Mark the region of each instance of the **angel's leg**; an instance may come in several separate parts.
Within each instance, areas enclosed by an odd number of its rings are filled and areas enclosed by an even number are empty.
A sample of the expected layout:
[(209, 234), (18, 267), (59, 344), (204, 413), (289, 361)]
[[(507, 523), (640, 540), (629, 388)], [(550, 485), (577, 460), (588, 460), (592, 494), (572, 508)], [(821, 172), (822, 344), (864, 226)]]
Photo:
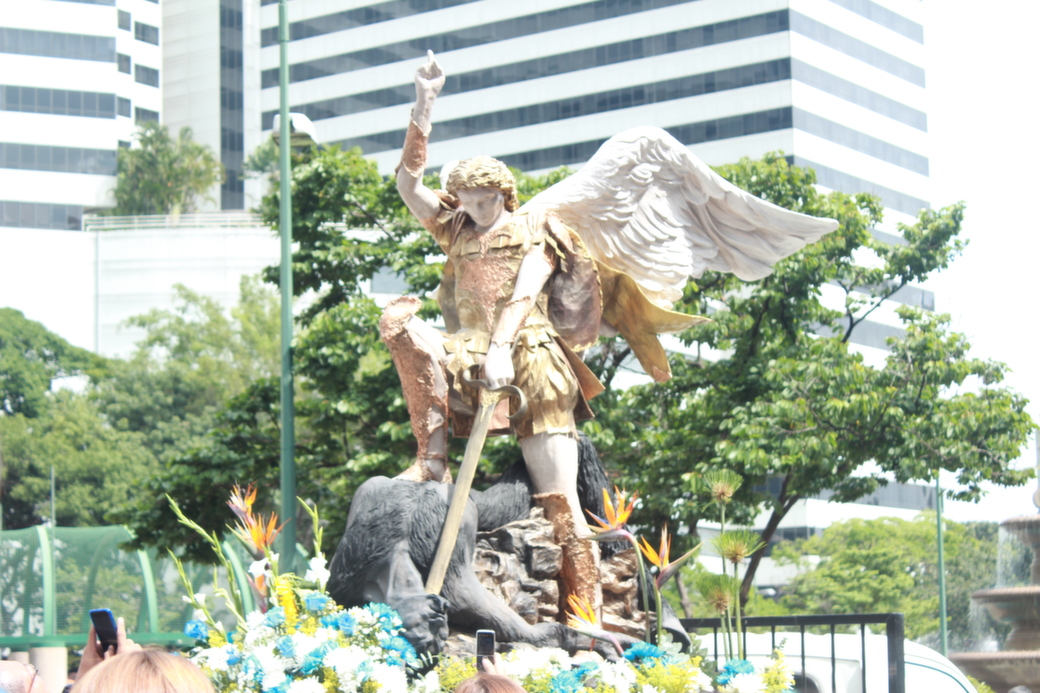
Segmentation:
[(401, 382), (417, 444), (417, 456), (414, 464), (397, 477), (417, 481), (431, 480), (450, 482), (451, 476), (446, 459), (448, 390), (444, 365), (447, 357), (441, 333), (414, 315), (422, 305), (415, 297), (401, 297), (387, 305), (379, 322), (380, 336), (389, 348)]
[(529, 474), (536, 491), (535, 499), (544, 507), (548, 519), (553, 523), (555, 538), (563, 550), (563, 564), (561, 575), (564, 588), (561, 592), (560, 616), (567, 608), (567, 594), (574, 594), (584, 599), (599, 613), (603, 604), (599, 578), (599, 558), (598, 545), (586, 538), (591, 534), (585, 522), (577, 494), (578, 450), (577, 440), (568, 434), (541, 433), (520, 441)]

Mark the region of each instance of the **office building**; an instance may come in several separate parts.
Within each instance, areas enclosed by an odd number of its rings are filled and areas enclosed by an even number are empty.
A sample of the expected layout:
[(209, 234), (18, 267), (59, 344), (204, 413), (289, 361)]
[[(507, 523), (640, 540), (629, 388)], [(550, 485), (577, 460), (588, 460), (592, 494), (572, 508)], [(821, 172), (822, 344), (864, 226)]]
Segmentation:
[[(457, 158), (486, 152), (529, 172), (584, 163), (607, 137), (628, 127), (647, 124), (663, 126), (711, 165), (781, 149), (798, 164), (816, 168), (822, 186), (851, 192), (876, 191), (891, 211), (909, 216), (928, 205), (923, 10), (917, 0), (553, 0), (518, 4), (489, 0), (393, 1), (360, 6), (354, 2), (290, 2), (290, 104), (315, 122), (321, 140), (359, 146), (388, 173), (396, 163), (414, 95), (411, 78), (429, 48), (435, 51), (449, 78), (435, 109), (429, 164), (435, 167)], [(263, 0), (261, 44), (263, 129), (269, 130), (278, 106), (277, 6), (273, 0)]]
[(130, 144), (136, 123), (161, 117), (161, 13), (157, 0), (26, 0), (5, 3), (0, 18), (0, 141), (0, 227), (27, 229), (80, 229), (84, 211), (113, 206), (117, 147)]

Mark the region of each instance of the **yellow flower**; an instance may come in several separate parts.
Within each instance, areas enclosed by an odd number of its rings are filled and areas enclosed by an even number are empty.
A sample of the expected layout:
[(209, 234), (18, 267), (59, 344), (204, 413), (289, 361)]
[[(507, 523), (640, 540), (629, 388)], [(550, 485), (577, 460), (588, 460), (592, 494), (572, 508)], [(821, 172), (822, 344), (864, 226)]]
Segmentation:
[(289, 580), (283, 577), (280, 577), (275, 580), (275, 592), (278, 604), (284, 609), (285, 615), (286, 623), (290, 628), (296, 623), (298, 616), (298, 611), (295, 592)]
[(590, 529), (597, 535), (593, 539), (601, 541), (612, 541), (622, 539), (632, 540), (632, 536), (624, 527), (634, 508), (635, 503), (638, 497), (638, 492), (633, 493), (626, 507), (626, 492), (615, 487), (616, 504), (611, 501), (608, 490), (603, 488), (603, 502), (606, 519), (601, 518), (586, 509), (586, 511), (599, 526), (588, 525)]
[(655, 552), (645, 538), (641, 538), (642, 543), (639, 547), (643, 554), (659, 571), (655, 581), (658, 588), (662, 587), (695, 552), (699, 548), (699, 544), (674, 562), (669, 562), (670, 542), (666, 523), (662, 530), (659, 550)]

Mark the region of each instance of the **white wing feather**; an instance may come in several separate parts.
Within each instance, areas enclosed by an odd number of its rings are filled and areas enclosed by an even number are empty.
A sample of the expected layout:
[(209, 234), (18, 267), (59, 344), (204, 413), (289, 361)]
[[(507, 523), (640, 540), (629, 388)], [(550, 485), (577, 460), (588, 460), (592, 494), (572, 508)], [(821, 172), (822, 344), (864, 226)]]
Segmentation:
[(623, 132), (609, 139), (580, 171), (534, 197), (525, 207), (550, 209), (581, 236), (594, 258), (631, 276), (653, 302), (669, 309), (680, 297), (689, 277), (700, 277), (706, 269), (732, 273), (744, 280), (757, 280), (771, 273), (773, 264), (837, 228), (835, 220), (807, 216), (786, 210), (747, 193), (718, 176), (677, 140), (660, 128), (642, 127)]

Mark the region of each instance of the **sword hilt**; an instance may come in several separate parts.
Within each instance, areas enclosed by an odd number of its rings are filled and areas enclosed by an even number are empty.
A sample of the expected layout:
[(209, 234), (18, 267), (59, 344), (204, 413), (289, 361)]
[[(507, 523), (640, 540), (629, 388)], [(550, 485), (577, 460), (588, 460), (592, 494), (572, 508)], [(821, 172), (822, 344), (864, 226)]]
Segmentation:
[(508, 416), (509, 421), (516, 421), (525, 415), (528, 407), (527, 398), (521, 389), (514, 385), (509, 384), (496, 388), (491, 387), (486, 379), (471, 378), (468, 373), (468, 369), (461, 371), (460, 377), (461, 381), (467, 386), (475, 388), (482, 388), (488, 392), (497, 393), (505, 393), (512, 397), (517, 397), (519, 401), (516, 412)]

